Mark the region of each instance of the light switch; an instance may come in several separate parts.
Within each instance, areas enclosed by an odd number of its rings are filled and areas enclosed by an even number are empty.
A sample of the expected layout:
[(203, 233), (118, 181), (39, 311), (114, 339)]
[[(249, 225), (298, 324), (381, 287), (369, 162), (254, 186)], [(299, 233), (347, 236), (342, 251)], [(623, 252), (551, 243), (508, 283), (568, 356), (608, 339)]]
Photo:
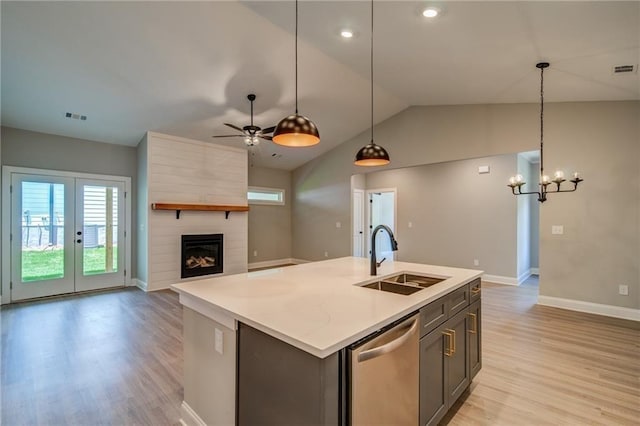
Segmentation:
[(552, 225), (551, 233), (554, 235), (563, 235), (564, 231), (563, 229), (563, 225)]
[(413, 225), (411, 221), (409, 222), (408, 223), (408, 228), (412, 228)]
[(479, 166), (478, 169), (478, 173), (481, 174), (485, 174), (490, 173), (490, 166), (486, 165), (484, 166)]
[(214, 345), (215, 349), (219, 354), (223, 354), (223, 333), (221, 329), (215, 328), (215, 334)]
[(341, 222), (336, 222), (336, 228), (341, 228)]

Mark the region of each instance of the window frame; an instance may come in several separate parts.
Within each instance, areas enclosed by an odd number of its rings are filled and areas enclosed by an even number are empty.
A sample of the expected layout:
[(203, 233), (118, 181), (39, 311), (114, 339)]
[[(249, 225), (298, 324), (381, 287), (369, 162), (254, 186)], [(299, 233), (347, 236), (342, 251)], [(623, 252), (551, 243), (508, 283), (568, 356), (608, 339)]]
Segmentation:
[[(285, 189), (281, 188), (263, 187), (253, 186), (249, 186), (247, 192), (247, 196), (248, 204), (265, 205), (271, 205), (284, 206), (286, 198), (286, 193)], [(278, 201), (264, 200), (251, 199), (250, 194), (252, 192), (256, 193), (271, 194), (276, 194), (280, 197)]]

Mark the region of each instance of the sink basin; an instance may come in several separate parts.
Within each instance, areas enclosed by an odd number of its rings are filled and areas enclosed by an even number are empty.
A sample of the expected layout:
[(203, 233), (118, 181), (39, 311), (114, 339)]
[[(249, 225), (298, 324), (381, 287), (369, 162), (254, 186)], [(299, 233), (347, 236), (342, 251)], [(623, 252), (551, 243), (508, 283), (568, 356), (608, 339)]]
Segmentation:
[(385, 279), (384, 281), (392, 282), (396, 283), (422, 287), (422, 288), (426, 288), (443, 281), (447, 278), (436, 277), (432, 276), (426, 276), (411, 274), (401, 274)]
[(447, 278), (403, 273), (398, 275), (383, 279), (383, 280), (360, 286), (381, 291), (391, 292), (397, 294), (406, 295), (410, 295), (416, 292), (445, 280)]

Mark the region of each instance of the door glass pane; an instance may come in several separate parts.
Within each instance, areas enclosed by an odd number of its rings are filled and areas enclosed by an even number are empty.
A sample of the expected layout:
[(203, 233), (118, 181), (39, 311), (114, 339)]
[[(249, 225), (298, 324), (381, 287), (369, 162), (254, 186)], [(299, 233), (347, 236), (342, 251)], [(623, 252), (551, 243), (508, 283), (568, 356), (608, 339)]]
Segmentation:
[(21, 195), (22, 219), (21, 262), (22, 282), (28, 282), (64, 278), (64, 184), (22, 181)]
[(117, 272), (118, 268), (117, 256), (118, 216), (118, 200), (119, 196), (118, 187), (85, 185), (84, 189), (83, 212), (84, 221), (83, 230), (83, 275), (90, 275)]

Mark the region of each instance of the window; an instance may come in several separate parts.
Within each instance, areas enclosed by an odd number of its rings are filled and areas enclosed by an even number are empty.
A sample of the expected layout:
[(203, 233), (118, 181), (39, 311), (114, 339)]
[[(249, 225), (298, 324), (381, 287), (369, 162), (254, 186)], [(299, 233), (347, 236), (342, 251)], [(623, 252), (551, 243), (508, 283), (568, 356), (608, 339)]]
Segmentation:
[(273, 188), (255, 187), (249, 187), (248, 192), (248, 202), (251, 204), (281, 205), (285, 205), (285, 199), (284, 197), (285, 193), (284, 189)]

